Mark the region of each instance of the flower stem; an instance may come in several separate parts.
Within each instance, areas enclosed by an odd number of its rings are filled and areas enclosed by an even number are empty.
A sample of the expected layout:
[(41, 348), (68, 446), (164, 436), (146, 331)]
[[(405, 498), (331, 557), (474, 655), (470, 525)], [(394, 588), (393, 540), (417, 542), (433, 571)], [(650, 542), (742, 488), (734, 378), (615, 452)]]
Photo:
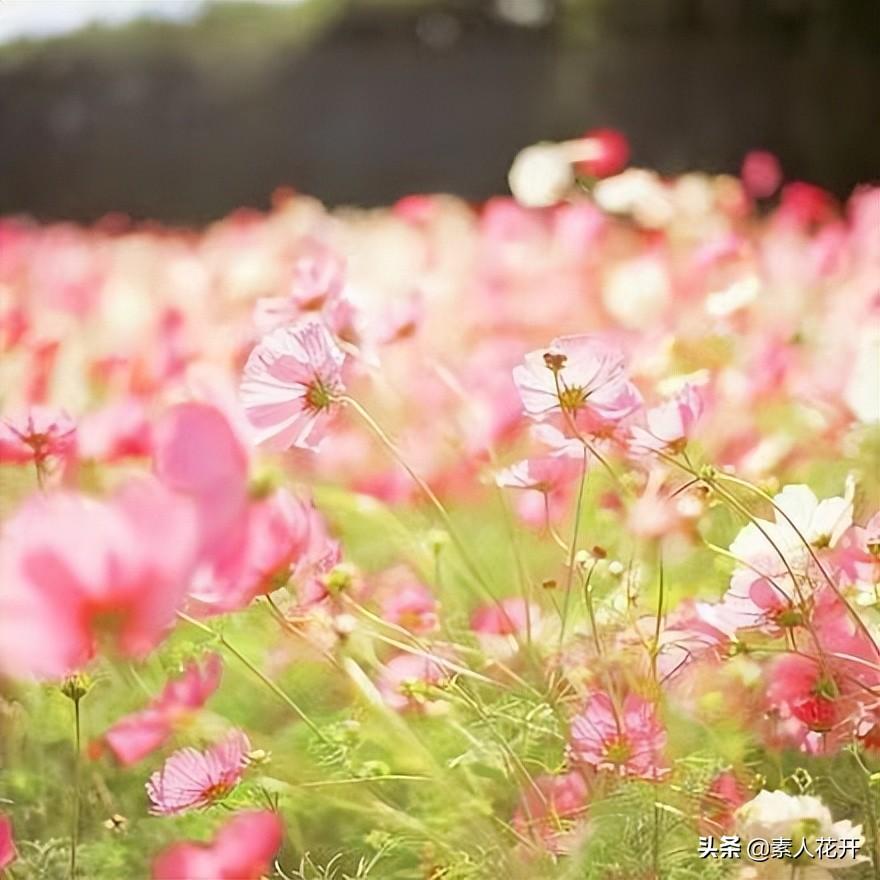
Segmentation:
[(77, 854), (79, 839), (81, 808), (81, 713), (80, 708), (81, 698), (78, 694), (72, 697), (74, 706), (74, 749), (73, 772), (73, 804), (70, 843), (70, 851), (69, 874), (70, 880), (74, 880), (77, 876)]
[(425, 480), (416, 473), (403, 456), (396, 445), (384, 430), (362, 405), (352, 398), (346, 396), (341, 399), (350, 406), (366, 424), (390, 454), (407, 473), (436, 510), (471, 575), (481, 587), (492, 601), (498, 601), (484, 576), (470, 554), (465, 543), (461, 538), (446, 508)]
[(295, 713), (323, 743), (330, 744), (318, 727), (289, 695), (275, 682), (261, 670), (223, 635), (212, 628), (182, 612), (178, 611), (177, 616), (181, 619), (216, 639), (226, 650), (234, 656)]

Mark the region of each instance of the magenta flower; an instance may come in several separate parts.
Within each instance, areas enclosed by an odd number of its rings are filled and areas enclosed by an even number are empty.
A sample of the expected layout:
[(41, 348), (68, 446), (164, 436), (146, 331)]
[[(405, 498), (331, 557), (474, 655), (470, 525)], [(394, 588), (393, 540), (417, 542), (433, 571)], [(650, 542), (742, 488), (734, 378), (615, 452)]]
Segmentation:
[(70, 492), (32, 498), (4, 526), (0, 550), (0, 665), (4, 674), (52, 679), (80, 669), (96, 655), (99, 645), (130, 657), (142, 657), (158, 644), (174, 621), (174, 616), (183, 601), (195, 561), (196, 530), (189, 506), (157, 483), (145, 480), (128, 484), (107, 503)]
[(210, 844), (184, 842), (173, 845), (162, 852), (154, 861), (151, 880), (259, 880), (270, 872), (272, 860), (282, 843), (283, 831), (280, 818), (274, 813), (267, 811), (247, 811), (236, 815), (222, 827)]
[(168, 758), (161, 770), (154, 772), (146, 785), (147, 792), (152, 804), (151, 812), (157, 815), (172, 815), (207, 806), (220, 800), (236, 786), (242, 777), (247, 765), (250, 743), (246, 735), (240, 730), (234, 730), (224, 740), (203, 752), (190, 747), (180, 749)]
[(311, 449), (317, 449), (325, 431), (327, 418), (336, 407), (338, 397), (343, 391), (341, 371), (345, 356), (323, 324), (315, 319), (306, 319), (292, 326), (280, 327), (265, 336), (252, 351), (245, 366), (241, 389), (241, 399), (249, 420), (255, 430), (255, 441), (274, 450), (284, 450), (294, 446)]
[(657, 715), (655, 705), (635, 694), (629, 694), (618, 709), (607, 693), (598, 692), (591, 695), (583, 711), (573, 719), (571, 727), (571, 754), (575, 760), (588, 764), (600, 770), (609, 770), (621, 775), (656, 780), (667, 771), (663, 761), (662, 751), (666, 743), (666, 733)]
[(144, 710), (130, 714), (120, 719), (107, 730), (100, 745), (106, 745), (120, 764), (126, 766), (136, 763), (164, 745), (178, 726), (203, 706), (219, 685), (222, 669), (222, 661), (219, 655), (211, 653), (201, 666), (195, 662), (189, 662), (181, 676), (168, 682), (160, 695)]
[(14, 862), (16, 858), (16, 849), (14, 844), (12, 824), (8, 817), (0, 814), (0, 871), (2, 871)]
[(640, 394), (627, 378), (623, 353), (591, 334), (555, 338), (547, 348), (533, 351), (525, 355), (525, 363), (514, 368), (513, 376), (526, 412), (532, 418), (542, 420), (553, 414), (561, 414), (574, 422), (583, 413), (604, 422), (616, 423), (636, 410), (641, 404)]

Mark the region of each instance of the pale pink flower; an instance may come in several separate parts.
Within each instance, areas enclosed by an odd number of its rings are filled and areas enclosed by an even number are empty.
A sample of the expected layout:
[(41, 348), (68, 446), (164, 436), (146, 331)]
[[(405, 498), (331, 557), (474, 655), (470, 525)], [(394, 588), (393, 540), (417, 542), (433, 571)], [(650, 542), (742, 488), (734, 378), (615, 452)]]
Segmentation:
[(674, 453), (682, 450), (692, 435), (693, 430), (703, 411), (704, 403), (701, 389), (688, 383), (672, 398), (645, 412), (645, 428), (635, 425), (631, 429), (630, 449), (635, 453), (668, 452)]
[(397, 711), (425, 711), (430, 704), (429, 686), (438, 685), (447, 679), (448, 675), (441, 664), (429, 657), (407, 653), (401, 653), (388, 661), (382, 668), (377, 683), (378, 689), (387, 705)]
[(401, 567), (385, 573), (382, 579), (383, 595), (380, 602), (381, 616), (387, 621), (403, 627), (412, 632), (421, 634), (437, 629), (437, 601), (428, 588), (414, 577), (408, 569)]
[(283, 831), (281, 820), (275, 813), (268, 811), (249, 811), (238, 813), (221, 828), (210, 844), (186, 842), (172, 845), (157, 856), (153, 863), (152, 880), (259, 880), (272, 870), (272, 861), (282, 843)]
[(346, 267), (344, 260), (328, 247), (318, 242), (307, 242), (305, 252), (295, 261), (287, 296), (263, 298), (257, 301), (254, 313), (254, 322), (260, 333), (268, 333), (281, 326), (294, 323), (305, 314), (310, 313), (320, 317), (335, 334), (349, 335), (354, 317), (354, 307), (344, 296)]
[(81, 668), (95, 656), (99, 643), (128, 657), (143, 657), (163, 638), (184, 598), (195, 560), (196, 533), (190, 507), (158, 484), (147, 480), (128, 483), (107, 503), (76, 494), (64, 493), (32, 498), (4, 525), (0, 553), (0, 669), (11, 676), (59, 677)]
[(615, 423), (635, 411), (641, 404), (640, 394), (627, 378), (623, 353), (597, 337), (585, 334), (555, 338), (547, 348), (532, 351), (525, 356), (525, 363), (514, 368), (513, 374), (526, 414), (540, 421), (555, 413), (576, 421), (580, 414), (587, 414), (606, 422)]
[(501, 487), (523, 490), (525, 494), (517, 506), (517, 511), (523, 519), (533, 525), (546, 525), (548, 520), (556, 520), (563, 514), (571, 495), (572, 482), (580, 475), (583, 463), (568, 455), (551, 455), (525, 459), (499, 472), (496, 476), (496, 484)]
[(19, 463), (35, 462), (39, 467), (50, 457), (62, 457), (72, 454), (76, 445), (76, 425), (66, 413), (43, 406), (34, 405), (21, 413), (0, 419), (0, 462)]
[(337, 397), (344, 391), (341, 371), (345, 356), (323, 324), (313, 319), (305, 319), (293, 326), (280, 327), (264, 337), (251, 353), (245, 366), (241, 387), (241, 399), (247, 415), (255, 431), (255, 441), (277, 451), (295, 446), (316, 450), (326, 429), (327, 418), (338, 405)]
[(540, 609), (532, 603), (528, 603), (520, 597), (509, 597), (498, 601), (485, 604), (476, 609), (471, 616), (470, 624), (473, 631), (480, 635), (500, 635), (507, 636), (525, 633), (530, 620), (536, 623), (540, 618)]
[(746, 154), (742, 164), (741, 177), (744, 186), (749, 195), (755, 198), (766, 198), (772, 195), (779, 187), (782, 181), (782, 169), (778, 159), (773, 153), (765, 150), (752, 150)]
[(11, 820), (0, 813), (0, 871), (2, 871), (14, 862), (17, 856), (13, 838), (13, 830)]
[(171, 815), (210, 805), (225, 797), (240, 781), (246, 768), (251, 747), (247, 737), (241, 730), (234, 730), (222, 741), (202, 752), (190, 747), (180, 749), (168, 758), (161, 770), (154, 772), (145, 787), (152, 804), (151, 812), (158, 815)]
[(222, 661), (219, 655), (212, 652), (201, 666), (194, 661), (187, 664), (182, 675), (175, 679), (169, 680), (162, 692), (146, 709), (126, 716), (115, 723), (104, 734), (102, 742), (109, 749), (120, 764), (126, 766), (136, 763), (165, 744), (178, 726), (203, 706), (219, 685), (222, 669)]
[(525, 787), (512, 821), (512, 826), (520, 836), (538, 842), (550, 852), (561, 854), (571, 851), (577, 843), (578, 830), (586, 813), (588, 789), (583, 776), (577, 770), (559, 776), (545, 775), (538, 776), (531, 785)]
[(618, 709), (607, 692), (595, 692), (588, 699), (586, 706), (572, 721), (570, 747), (573, 758), (601, 770), (609, 770), (621, 775), (647, 779), (657, 779), (667, 772), (662, 753), (666, 743), (666, 732), (659, 718), (654, 704), (635, 694), (628, 694)]

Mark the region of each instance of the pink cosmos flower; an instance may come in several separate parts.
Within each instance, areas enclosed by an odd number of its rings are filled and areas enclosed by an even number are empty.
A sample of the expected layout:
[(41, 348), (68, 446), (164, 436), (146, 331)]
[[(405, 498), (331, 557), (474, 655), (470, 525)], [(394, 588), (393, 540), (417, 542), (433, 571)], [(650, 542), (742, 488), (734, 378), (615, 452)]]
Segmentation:
[(382, 619), (403, 627), (411, 632), (420, 634), (432, 631), (437, 627), (437, 603), (435, 598), (427, 587), (415, 578), (408, 569), (401, 567), (385, 573), (382, 579), (384, 594), (380, 603)]
[(390, 660), (383, 666), (377, 683), (378, 689), (387, 705), (397, 711), (426, 711), (430, 706), (430, 698), (427, 693), (427, 685), (437, 685), (444, 681), (448, 676), (442, 665), (428, 657), (407, 653), (401, 653)]
[(547, 348), (533, 351), (525, 355), (525, 363), (514, 368), (513, 375), (526, 413), (534, 419), (542, 420), (553, 414), (560, 414), (575, 422), (583, 413), (605, 422), (616, 423), (636, 410), (642, 404), (639, 393), (627, 378), (623, 353), (595, 336), (579, 335), (555, 338)]
[(500, 635), (507, 636), (526, 632), (527, 621), (530, 616), (536, 622), (540, 617), (540, 610), (536, 605), (529, 603), (519, 597), (510, 597), (496, 602), (485, 604), (476, 609), (471, 616), (470, 624), (473, 631), (481, 635)]
[(187, 664), (182, 675), (175, 679), (169, 680), (162, 692), (146, 709), (126, 716), (115, 723), (104, 733), (103, 742), (121, 765), (128, 766), (138, 762), (165, 744), (177, 727), (188, 717), (200, 709), (219, 686), (222, 669), (222, 661), (219, 655), (211, 653), (201, 666), (194, 661)]
[(13, 676), (33, 676), (44, 679), (63, 676), (82, 667), (95, 656), (99, 641), (129, 657), (142, 657), (156, 645), (173, 623), (175, 612), (182, 603), (195, 560), (196, 538), (195, 527), (189, 507), (154, 481), (141, 480), (126, 485), (109, 501), (103, 502), (77, 494), (63, 493), (32, 498), (5, 524), (0, 549), (0, 671)]
[(842, 708), (839, 687), (833, 676), (827, 673), (815, 659), (797, 654), (783, 656), (773, 664), (766, 698), (770, 708), (781, 714), (783, 719), (793, 717), (803, 724), (808, 730), (823, 733), (831, 731), (840, 719)]
[(17, 463), (35, 462), (39, 467), (50, 457), (63, 457), (68, 455), (74, 450), (76, 443), (76, 425), (66, 413), (46, 407), (34, 405), (21, 414), (0, 419), (0, 462)]
[(582, 462), (568, 455), (551, 455), (525, 459), (499, 472), (496, 476), (496, 484), (501, 487), (524, 490), (527, 502), (536, 501), (535, 505), (528, 503), (519, 505), (518, 510), (527, 521), (537, 525), (546, 523), (547, 519), (556, 520), (563, 512), (569, 499), (571, 485), (581, 472)]
[(249, 811), (238, 813), (222, 827), (210, 844), (188, 842), (175, 844), (166, 849), (153, 861), (152, 880), (259, 880), (270, 872), (273, 858), (281, 846), (283, 835), (281, 820), (275, 813), (267, 811)]
[(341, 369), (346, 357), (322, 323), (313, 319), (305, 319), (292, 326), (280, 327), (265, 336), (252, 351), (245, 366), (241, 387), (241, 399), (248, 417), (255, 430), (255, 441), (277, 451), (294, 446), (316, 450), (326, 430), (327, 418), (337, 406), (337, 398), (343, 391)]
[(702, 799), (700, 810), (700, 828), (708, 834), (728, 833), (733, 829), (735, 822), (735, 812), (748, 798), (748, 790), (732, 771), (724, 771), (715, 776)]
[(584, 709), (572, 720), (570, 748), (573, 758), (602, 770), (609, 770), (625, 776), (656, 780), (667, 772), (662, 755), (666, 742), (666, 733), (657, 715), (655, 705), (635, 694), (628, 694), (618, 710), (608, 693), (596, 692), (590, 696)]
[(686, 384), (673, 398), (645, 412), (646, 427), (632, 426), (631, 431), (630, 449), (637, 454), (655, 452), (678, 452), (683, 449), (703, 411), (704, 403), (701, 390), (692, 384)]
[(226, 796), (240, 781), (246, 768), (251, 747), (247, 737), (241, 730), (234, 730), (222, 741), (203, 752), (190, 747), (180, 749), (168, 758), (161, 770), (154, 772), (145, 787), (152, 804), (151, 813), (158, 815), (171, 815), (210, 805)]
[(345, 284), (345, 261), (328, 247), (318, 242), (310, 241), (306, 243), (306, 251), (294, 263), (288, 295), (284, 297), (271, 297), (258, 300), (254, 313), (254, 322), (260, 333), (268, 333), (281, 326), (292, 324), (306, 313), (318, 314), (335, 333), (349, 336), (354, 316), (354, 308), (343, 295)]
[(196, 402), (189, 402), (170, 407), (155, 424), (153, 462), (155, 474), (164, 485), (194, 502), (202, 538), (201, 551), (203, 556), (221, 552), (229, 547), (235, 533), (240, 531), (247, 501), (248, 450), (225, 413), (213, 405)]
[(534, 840), (553, 853), (562, 854), (570, 851), (576, 843), (578, 826), (586, 812), (588, 791), (584, 778), (577, 770), (560, 776), (543, 775), (534, 779), (534, 785), (525, 788), (512, 821), (513, 827), (521, 837)]
[(16, 858), (16, 851), (13, 839), (13, 830), (11, 820), (0, 813), (0, 871), (2, 871), (14, 862)]

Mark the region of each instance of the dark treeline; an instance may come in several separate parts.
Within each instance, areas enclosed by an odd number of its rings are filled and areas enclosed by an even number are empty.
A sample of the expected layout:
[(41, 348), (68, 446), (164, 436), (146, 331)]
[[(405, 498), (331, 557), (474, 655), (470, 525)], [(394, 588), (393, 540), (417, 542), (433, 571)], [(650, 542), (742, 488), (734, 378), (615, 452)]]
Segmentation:
[(744, 151), (757, 146), (777, 151), (789, 176), (813, 180), (843, 196), (857, 183), (880, 175), (880, 18), (873, 0), (613, 0), (412, 3), (329, 3), (320, 8), (222, 7), (187, 27), (142, 22), (117, 31), (89, 31), (59, 40), (0, 47), (0, 213), (27, 212), (40, 217), (92, 220), (111, 210), (173, 222), (200, 222), (242, 205), (264, 206), (273, 188), (285, 183), (334, 203), (382, 204), (411, 191), (450, 191), (473, 199), (504, 191), (508, 164), (518, 148), (534, 140), (571, 136), (595, 125), (616, 125), (631, 137), (636, 162), (670, 173), (691, 169), (736, 171)]

